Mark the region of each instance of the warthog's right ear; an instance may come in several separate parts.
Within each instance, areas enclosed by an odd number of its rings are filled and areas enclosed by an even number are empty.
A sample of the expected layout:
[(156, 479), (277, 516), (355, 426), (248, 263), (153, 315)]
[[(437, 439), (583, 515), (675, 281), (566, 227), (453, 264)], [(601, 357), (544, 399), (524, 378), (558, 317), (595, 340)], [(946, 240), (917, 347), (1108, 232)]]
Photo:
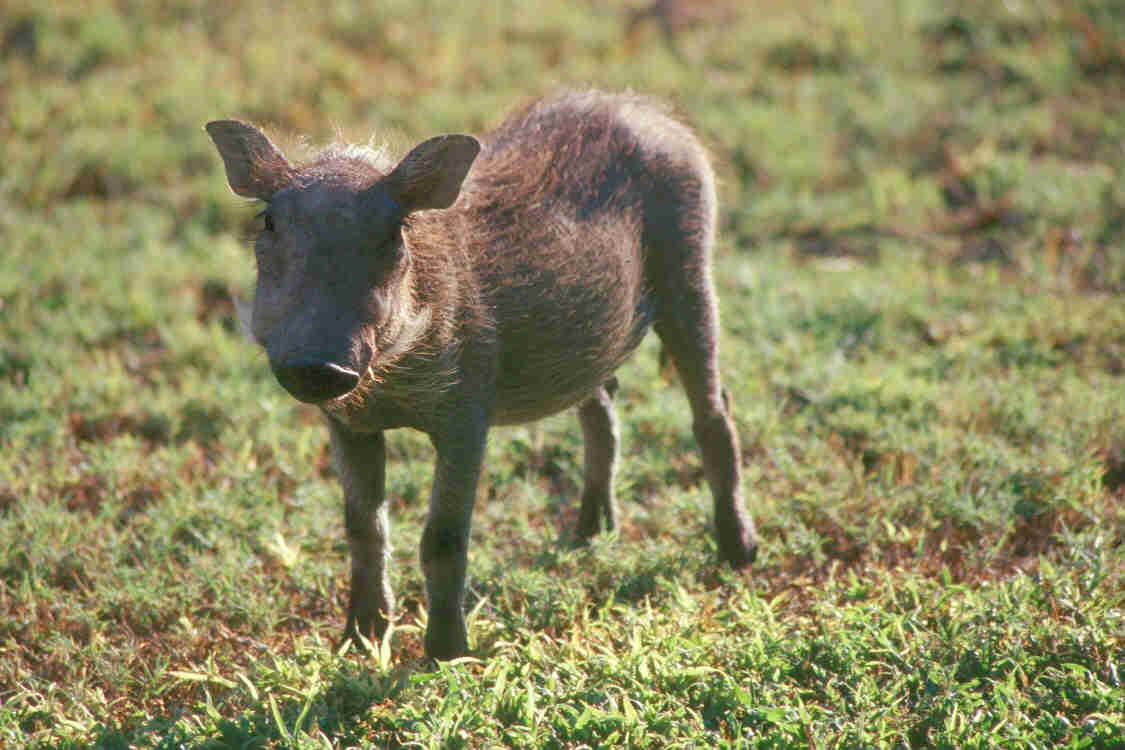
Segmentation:
[(385, 179), (381, 184), (398, 200), (404, 214), (419, 210), (447, 208), (454, 203), (460, 191), (461, 186), (481, 148), (480, 143), (470, 135), (450, 134), (431, 138), (412, 149)]
[(293, 173), (291, 165), (274, 145), (260, 130), (244, 122), (232, 120), (221, 120), (207, 123), (205, 128), (215, 144), (224, 162), (229, 185), (236, 194), (246, 197), (267, 200), (291, 181)]

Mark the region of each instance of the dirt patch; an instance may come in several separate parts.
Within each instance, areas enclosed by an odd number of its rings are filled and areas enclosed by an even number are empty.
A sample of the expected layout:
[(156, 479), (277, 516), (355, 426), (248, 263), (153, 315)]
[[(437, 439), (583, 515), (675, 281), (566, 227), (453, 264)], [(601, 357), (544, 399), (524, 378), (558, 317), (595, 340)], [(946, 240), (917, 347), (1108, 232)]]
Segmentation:
[(171, 426), (169, 420), (162, 415), (146, 414), (113, 413), (94, 417), (90, 417), (73, 411), (68, 418), (68, 425), (71, 433), (78, 442), (91, 442), (108, 441), (123, 435), (131, 435), (151, 444), (156, 445), (168, 443), (171, 437)]
[(5, 515), (14, 507), (18, 500), (17, 496), (11, 488), (5, 485), (0, 485), (0, 515)]
[(207, 279), (200, 284), (197, 293), (197, 310), (196, 319), (205, 326), (213, 321), (218, 321), (224, 330), (232, 333), (238, 331), (238, 321), (236, 305), (226, 282), (219, 279)]
[(62, 485), (57, 492), (66, 508), (73, 513), (84, 513), (88, 515), (94, 515), (99, 511), (107, 495), (108, 489), (106, 481), (102, 476), (88, 475)]

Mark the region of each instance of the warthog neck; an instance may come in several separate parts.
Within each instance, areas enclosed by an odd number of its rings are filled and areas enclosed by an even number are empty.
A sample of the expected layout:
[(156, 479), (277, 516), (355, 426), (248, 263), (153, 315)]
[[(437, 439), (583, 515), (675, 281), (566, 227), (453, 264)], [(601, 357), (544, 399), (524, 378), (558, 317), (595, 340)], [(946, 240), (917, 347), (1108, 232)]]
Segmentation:
[(410, 269), (403, 281), (403, 293), (396, 301), (397, 308), (380, 330), (374, 332), (377, 351), (359, 386), (347, 396), (323, 407), (326, 413), (355, 430), (379, 430), (405, 426), (431, 432), (439, 425), (449, 393), (469, 377), (476, 381), (492, 381), (495, 358), (495, 328), (481, 299), (477, 275), (464, 241), (464, 217), (455, 209), (424, 212), (409, 217), (403, 227), (404, 240), (410, 256)]

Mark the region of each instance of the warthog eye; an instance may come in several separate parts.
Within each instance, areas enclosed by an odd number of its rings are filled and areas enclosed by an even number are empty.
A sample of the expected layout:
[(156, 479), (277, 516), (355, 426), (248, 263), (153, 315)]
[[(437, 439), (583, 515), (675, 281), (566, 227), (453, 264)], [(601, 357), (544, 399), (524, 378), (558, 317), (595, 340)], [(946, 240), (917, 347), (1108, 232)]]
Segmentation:
[(274, 222), (272, 217), (267, 211), (260, 212), (257, 218), (261, 218), (263, 221), (263, 229), (267, 232), (274, 232)]

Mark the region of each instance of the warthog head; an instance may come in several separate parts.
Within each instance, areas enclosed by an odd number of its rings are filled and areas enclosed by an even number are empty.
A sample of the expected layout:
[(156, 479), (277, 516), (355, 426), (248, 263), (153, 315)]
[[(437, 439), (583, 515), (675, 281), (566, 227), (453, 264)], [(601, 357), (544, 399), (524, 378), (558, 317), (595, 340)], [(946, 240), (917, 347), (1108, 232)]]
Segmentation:
[(390, 170), (377, 159), (350, 149), (327, 150), (307, 165), (293, 166), (261, 131), (241, 121), (212, 121), (205, 127), (223, 158), (230, 187), (236, 194), (266, 202), (255, 247), (258, 272), (251, 322), (252, 334), (267, 351), (271, 368), (282, 386), (301, 402), (322, 403), (350, 394), (376, 358), (407, 347), (422, 327), (426, 311), (418, 309), (411, 286), (411, 254), (401, 232), (404, 218), (418, 210), (449, 208), (481, 147), (473, 137), (462, 135), (437, 136), (420, 144)]

